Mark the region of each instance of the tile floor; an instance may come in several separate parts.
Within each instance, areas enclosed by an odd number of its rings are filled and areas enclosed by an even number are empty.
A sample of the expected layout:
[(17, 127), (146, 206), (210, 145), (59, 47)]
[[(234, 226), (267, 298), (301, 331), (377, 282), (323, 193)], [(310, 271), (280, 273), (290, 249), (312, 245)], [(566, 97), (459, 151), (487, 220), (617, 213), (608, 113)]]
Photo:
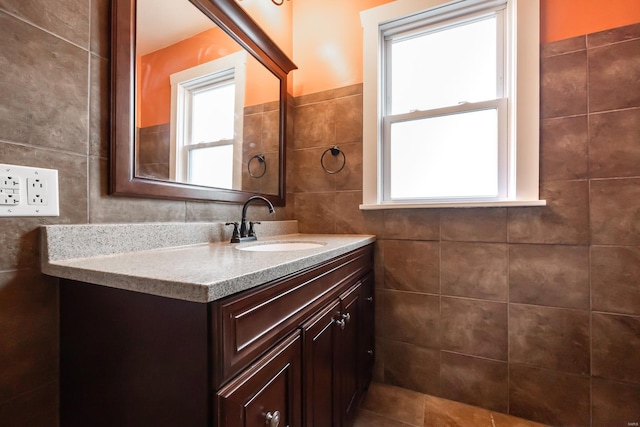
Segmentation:
[(377, 383), (372, 383), (361, 405), (354, 427), (546, 427), (541, 424), (481, 408), (431, 396), (393, 386)]

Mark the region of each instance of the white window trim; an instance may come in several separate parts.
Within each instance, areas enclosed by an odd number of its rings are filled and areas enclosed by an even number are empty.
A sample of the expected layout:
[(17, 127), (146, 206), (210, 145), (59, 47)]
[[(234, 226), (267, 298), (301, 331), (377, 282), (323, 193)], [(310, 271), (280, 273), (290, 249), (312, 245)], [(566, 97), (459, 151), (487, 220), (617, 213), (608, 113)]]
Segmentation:
[(509, 151), (509, 163), (514, 166), (509, 170), (509, 186), (506, 198), (492, 201), (459, 201), (426, 203), (422, 202), (416, 203), (383, 202), (381, 133), (383, 129), (381, 118), (382, 106), (382, 93), (378, 89), (382, 80), (382, 49), (384, 41), (380, 28), (400, 19), (406, 22), (408, 15), (418, 21), (423, 10), (463, 3), (474, 5), (487, 4), (488, 0), (398, 0), (360, 13), (364, 30), (363, 105), (363, 202), (360, 206), (361, 210), (419, 208), (517, 206), (545, 206), (547, 201), (539, 199), (539, 0), (509, 0), (505, 13), (508, 34), (516, 33), (516, 42), (507, 46), (510, 53), (506, 58), (517, 61), (515, 67), (507, 66), (514, 71), (507, 76), (507, 98), (516, 100), (508, 105), (509, 141), (517, 140), (517, 148)]
[(183, 153), (184, 141), (187, 137), (186, 131), (179, 117), (184, 117), (186, 85), (190, 82), (196, 81), (204, 76), (229, 70), (233, 72), (235, 85), (234, 138), (233, 160), (234, 164), (233, 188), (242, 188), (242, 156), (243, 126), (246, 79), (246, 68), (247, 54), (244, 50), (210, 61), (170, 75), (171, 91), (170, 155), (170, 180), (184, 182), (188, 181), (186, 164), (187, 160)]

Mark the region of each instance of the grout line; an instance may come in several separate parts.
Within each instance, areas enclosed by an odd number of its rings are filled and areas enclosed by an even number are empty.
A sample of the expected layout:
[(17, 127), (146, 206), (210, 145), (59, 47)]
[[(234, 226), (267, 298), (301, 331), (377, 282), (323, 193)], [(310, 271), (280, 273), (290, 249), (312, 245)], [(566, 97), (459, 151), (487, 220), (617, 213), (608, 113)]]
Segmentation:
[[(612, 109), (596, 111), (589, 111), (588, 110), (587, 115), (595, 115), (608, 114), (617, 112), (628, 111), (636, 110), (640, 109), (640, 106), (636, 105), (633, 106), (631, 106), (625, 107)], [(589, 85), (589, 83), (587, 80), (587, 85)], [(589, 102), (588, 103), (588, 107), (590, 107)], [(588, 80), (588, 75), (587, 78)]]
[[(438, 244), (438, 395), (442, 396), (442, 354), (443, 350), (442, 345), (444, 332), (444, 328), (442, 326), (442, 215), (442, 211), (438, 211), (438, 238), (436, 241)], [(422, 412), (424, 413), (424, 408)]]
[(439, 309), (438, 327), (439, 331), (438, 348), (439, 367), (438, 372), (438, 394), (442, 396), (442, 378), (443, 368), (442, 364), (443, 354), (443, 341), (444, 329), (442, 326), (443, 321), (442, 310), (442, 301), (443, 297), (442, 292), (442, 216), (443, 218), (442, 212), (439, 212), (439, 224), (438, 255), (438, 275), (439, 293), (438, 297)]
[(584, 117), (588, 115), (588, 111), (584, 113), (574, 114), (570, 114), (559, 116), (545, 117), (547, 118), (541, 117), (540, 120), (541, 122), (554, 121), (559, 121), (564, 119)]
[[(441, 348), (443, 349), (440, 349), (440, 353), (446, 353), (463, 356), (472, 358), (477, 359), (504, 364), (505, 364), (509, 363), (505, 360), (492, 358), (468, 353), (464, 353), (459, 351), (451, 350), (445, 348)], [(431, 349), (428, 347), (422, 347), (424, 348)], [(414, 345), (416, 344), (411, 344)]]
[(92, 85), (92, 58), (90, 46), (91, 44), (92, 22), (92, 2), (89, 2), (89, 23), (88, 40), (87, 40), (89, 48), (87, 50), (87, 95), (86, 106), (87, 110), (86, 133), (86, 183), (86, 223), (91, 223), (91, 179), (90, 175), (91, 169), (91, 128), (92, 124), (91, 117), (91, 104), (93, 100)]
[(640, 175), (636, 175), (634, 176), (611, 177), (599, 177), (589, 178), (588, 180), (589, 182), (594, 181), (606, 181), (625, 180), (640, 179)]
[[(611, 41), (606, 42), (606, 43), (595, 46), (590, 46), (588, 45), (588, 41), (589, 35), (593, 35), (599, 33), (597, 32), (595, 33), (590, 33), (586, 34), (587, 39), (586, 40), (587, 43), (586, 48), (588, 50), (594, 50), (622, 44), (637, 41), (640, 37), (634, 37), (632, 38), (619, 40)], [(616, 28), (620, 28), (622, 27), (618, 27)], [(633, 25), (635, 24), (630, 24)]]
[[(52, 32), (52, 31), (46, 29), (16, 14), (10, 12), (6, 10), (0, 10), (0, 12), (12, 17), (30, 26), (46, 33), (60, 40), (70, 44), (80, 49), (85, 51), (90, 52), (90, 47), (84, 47), (72, 41)], [(89, 38), (91, 37), (91, 33), (89, 31)], [(89, 19), (90, 21), (90, 14)]]
[[(511, 358), (510, 360), (511, 352), (511, 324), (510, 320), (511, 316), (511, 308), (510, 291), (511, 285), (510, 278), (511, 246), (508, 242), (506, 245), (506, 268), (507, 290), (506, 300), (507, 304), (507, 343), (507, 373), (506, 408), (507, 414), (510, 414), (510, 399), (511, 381), (510, 374)], [(491, 416), (493, 427), (496, 427), (492, 416)]]
[(589, 327), (588, 331), (589, 335), (589, 427), (593, 425), (593, 330), (592, 326), (593, 310), (592, 292), (591, 269), (592, 236), (591, 217), (591, 188), (590, 151), (589, 149), (591, 141), (591, 120), (592, 116), (590, 103), (591, 99), (590, 95), (590, 63), (589, 59), (592, 53), (588, 45), (589, 39), (588, 34), (585, 39), (587, 48), (586, 57), (586, 91), (587, 113), (587, 142), (586, 146), (587, 154), (587, 178), (589, 179), (587, 183), (587, 211), (589, 235), (589, 251), (587, 264), (587, 268), (589, 292)]
[(57, 148), (31, 144), (27, 143), (14, 141), (10, 141), (5, 139), (0, 139), (0, 143), (10, 145), (14, 145), (16, 146), (29, 148), (39, 150), (44, 150), (49, 152), (65, 154), (66, 155), (71, 155), (81, 157), (86, 157), (86, 154), (68, 150), (61, 149)]
[(519, 362), (514, 362), (513, 364), (514, 366), (523, 367), (533, 370), (537, 370), (562, 375), (569, 376), (577, 378), (587, 379), (591, 376), (587, 373), (583, 374), (579, 373), (571, 372), (544, 367), (537, 365), (529, 363)]
[(89, 2), (89, 18), (88, 23), (89, 27), (87, 45), (88, 43), (89, 48), (87, 51), (87, 97), (86, 101), (87, 115), (87, 120), (86, 139), (87, 143), (86, 148), (86, 156), (89, 157), (91, 153), (91, 103), (93, 99), (91, 88), (92, 86), (92, 56), (90, 48), (92, 27), (92, 21), (91, 17), (92, 11), (92, 2)]
[(29, 390), (14, 395), (3, 401), (0, 401), (0, 406), (6, 405), (25, 396), (27, 396), (42, 389), (58, 382), (59, 380), (55, 379), (50, 381), (45, 382)]

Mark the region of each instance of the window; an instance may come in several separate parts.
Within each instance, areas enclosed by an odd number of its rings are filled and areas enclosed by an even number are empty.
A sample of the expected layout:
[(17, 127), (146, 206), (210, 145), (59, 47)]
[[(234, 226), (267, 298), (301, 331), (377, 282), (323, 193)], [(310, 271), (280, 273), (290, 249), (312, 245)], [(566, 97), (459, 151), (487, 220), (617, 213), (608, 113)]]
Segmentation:
[(399, 0), (361, 13), (364, 29), (364, 140), (363, 209), (411, 207), (529, 205), (543, 205), (538, 196), (538, 0), (461, 0), (446, 2), (435, 0)]
[(171, 142), (171, 179), (194, 184), (222, 188), (235, 188), (233, 183), (242, 177), (235, 176), (233, 165), (241, 159), (241, 146), (233, 141), (242, 141), (242, 122), (244, 103), (244, 82), (246, 53), (240, 52), (171, 75), (172, 97), (172, 119)]

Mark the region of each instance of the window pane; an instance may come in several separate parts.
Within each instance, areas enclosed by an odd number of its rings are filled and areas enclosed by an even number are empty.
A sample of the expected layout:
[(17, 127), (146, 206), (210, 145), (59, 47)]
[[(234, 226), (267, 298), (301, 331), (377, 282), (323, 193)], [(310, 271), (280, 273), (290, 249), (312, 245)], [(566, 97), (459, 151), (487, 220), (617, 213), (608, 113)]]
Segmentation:
[(192, 110), (192, 137), (191, 144), (206, 142), (213, 142), (225, 139), (233, 139), (234, 131), (234, 114), (235, 92), (235, 86), (233, 83), (225, 85), (213, 87), (193, 94)]
[(391, 128), (390, 157), (390, 195), (392, 199), (419, 198), (474, 197), (498, 197), (498, 158), (497, 109), (487, 109), (409, 121), (392, 123)]
[(462, 102), (478, 102), (497, 98), (496, 77), (496, 17), (494, 15), (481, 20), (438, 30), (402, 40), (394, 41), (392, 45), (391, 84), (391, 114), (400, 114), (418, 110), (426, 110), (448, 106), (457, 105)]
[(211, 147), (189, 150), (189, 182), (193, 184), (217, 187), (222, 188), (232, 188), (233, 170), (233, 145), (225, 145), (221, 146)]

